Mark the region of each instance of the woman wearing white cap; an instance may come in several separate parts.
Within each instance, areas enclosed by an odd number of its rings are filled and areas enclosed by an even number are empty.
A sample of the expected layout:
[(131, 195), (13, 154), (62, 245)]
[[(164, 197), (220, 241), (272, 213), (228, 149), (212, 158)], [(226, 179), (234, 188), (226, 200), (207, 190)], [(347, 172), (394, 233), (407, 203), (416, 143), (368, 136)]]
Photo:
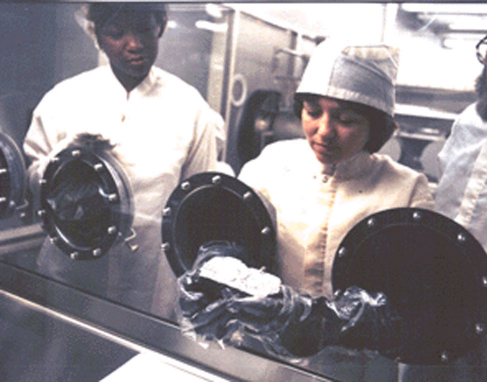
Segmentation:
[(239, 175), (241, 180), (264, 195), (275, 206), (277, 214), (279, 274), (285, 284), (307, 292), (314, 296), (332, 297), (331, 270), (337, 246), (352, 227), (365, 217), (382, 210), (399, 207), (433, 208), (433, 201), (425, 176), (395, 162), (388, 157), (376, 153), (391, 136), (396, 126), (393, 115), (397, 66), (397, 50), (387, 46), (343, 47), (326, 41), (315, 49), (295, 95), (295, 112), (301, 120), (307, 140), (302, 139), (278, 142), (266, 147), (258, 158), (246, 164)]
[[(233, 272), (231, 267), (210, 270), (215, 274), (224, 275), (236, 282), (231, 286), (243, 292), (250, 281), (255, 279), (259, 294), (250, 296), (226, 289), (219, 294), (204, 284), (206, 264), (213, 264), (212, 258), (218, 257), (219, 249), (210, 248), (202, 251), (193, 269), (179, 279), (181, 323), (184, 332), (199, 340), (235, 341), (235, 334), (249, 334), (263, 343), (269, 350), (282, 356), (309, 356), (332, 344), (376, 350), (393, 358), (397, 357), (399, 348), (409, 341), (409, 336), (400, 319), (387, 302), (387, 297), (380, 293), (372, 295), (355, 286), (334, 295), (331, 283), (331, 270), (337, 247), (346, 234), (362, 219), (381, 210), (403, 207), (433, 208), (433, 200), (425, 176), (376, 153), (391, 136), (396, 126), (393, 119), (394, 97), (394, 83), (397, 67), (396, 50), (385, 46), (339, 48), (326, 41), (316, 48), (295, 96), (295, 110), (300, 118), (307, 139), (283, 141), (267, 146), (259, 157), (247, 163), (241, 171), (239, 178), (267, 198), (276, 209), (278, 250), (278, 286), (266, 293), (266, 286), (277, 284), (275, 276), (260, 272), (261, 277), (253, 278), (254, 270)], [(230, 245), (225, 251), (233, 250)]]

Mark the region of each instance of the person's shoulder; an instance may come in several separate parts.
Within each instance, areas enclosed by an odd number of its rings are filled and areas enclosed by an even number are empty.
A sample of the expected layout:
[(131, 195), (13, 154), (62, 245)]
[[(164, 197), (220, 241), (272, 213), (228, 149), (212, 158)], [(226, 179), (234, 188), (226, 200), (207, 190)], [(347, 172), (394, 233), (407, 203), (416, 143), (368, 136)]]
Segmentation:
[(310, 150), (309, 146), (306, 140), (301, 138), (293, 139), (277, 141), (269, 144), (265, 146), (261, 154), (262, 155), (270, 155), (272, 156), (280, 154), (286, 155), (288, 157), (292, 157), (301, 156), (302, 152), (307, 154)]
[(97, 81), (101, 78), (105, 76), (110, 70), (108, 66), (101, 66), (77, 74), (63, 80), (57, 83), (54, 87), (54, 89), (65, 89), (76, 85), (81, 86), (89, 86), (94, 82), (92, 81)]
[(374, 153), (376, 154), (372, 154), (376, 164), (376, 168), (380, 168), (382, 173), (386, 174), (390, 176), (394, 176), (403, 179), (417, 179), (426, 175), (418, 171), (400, 163), (391, 158), (389, 155)]
[(484, 131), (487, 130), (487, 123), (483, 121), (477, 109), (478, 103), (476, 102), (469, 105), (459, 113), (454, 118), (451, 130), (451, 135), (456, 134), (469, 134), (469, 130), (475, 134), (476, 134), (480, 131)]
[(301, 168), (303, 167), (303, 163), (310, 159), (314, 162), (314, 158), (307, 142), (305, 139), (293, 139), (289, 140), (284, 140), (271, 143), (264, 147), (258, 157), (251, 161), (256, 166), (270, 166), (275, 172), (284, 173), (291, 171), (296, 167)]
[(152, 71), (155, 77), (157, 85), (159, 87), (172, 92), (175, 96), (180, 95), (193, 97), (194, 99), (198, 99), (203, 100), (203, 98), (197, 89), (193, 86), (188, 83), (177, 76), (160, 68), (153, 66)]
[(101, 83), (104, 73), (107, 69), (104, 67), (99, 67), (77, 74), (60, 81), (44, 94), (36, 109), (39, 110), (43, 108), (57, 108), (60, 104), (64, 105), (72, 103), (80, 97), (87, 94), (91, 94), (95, 86), (99, 87)]
[(86, 71), (80, 73), (60, 81), (52, 87), (52, 89), (47, 92), (44, 98), (57, 97), (72, 97), (83, 92), (83, 89), (88, 88), (92, 89), (95, 84), (100, 86), (102, 78), (106, 75), (107, 67), (102, 66)]
[(481, 122), (481, 118), (477, 110), (477, 103), (473, 103), (469, 105), (468, 105), (463, 111), (456, 115), (455, 122), (464, 121), (471, 121), (476, 123), (478, 125), (480, 120)]
[(458, 115), (467, 114), (478, 114), (476, 110), (477, 104), (477, 102), (473, 103), (472, 103), (465, 107), (465, 109)]
[(475, 146), (487, 139), (487, 122), (482, 119), (477, 110), (477, 103), (473, 103), (466, 107), (461, 113), (457, 115), (453, 123), (447, 142), (457, 145), (460, 144), (464, 147), (467, 143), (470, 146)]
[(285, 140), (279, 141), (269, 144), (263, 148), (262, 152), (256, 158), (249, 161), (244, 165), (239, 175), (241, 180), (262, 191), (264, 189), (288, 182), (292, 181), (290, 175), (299, 174), (304, 168), (301, 158), (308, 155), (310, 150), (307, 146), (307, 141), (303, 139), (296, 139), (292, 140)]

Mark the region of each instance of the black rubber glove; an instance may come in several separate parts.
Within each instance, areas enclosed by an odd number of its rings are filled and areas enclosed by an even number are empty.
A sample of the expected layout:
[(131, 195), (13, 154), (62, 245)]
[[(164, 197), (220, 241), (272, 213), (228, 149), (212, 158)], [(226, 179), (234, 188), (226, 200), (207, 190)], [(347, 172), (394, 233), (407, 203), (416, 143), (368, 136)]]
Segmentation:
[(349, 348), (374, 350), (385, 356), (392, 358), (396, 358), (411, 340), (403, 320), (391, 305), (385, 295), (381, 293), (369, 293), (362, 289), (355, 286), (349, 288), (339, 295), (332, 301), (327, 303), (328, 307), (332, 309), (337, 315), (341, 319), (346, 323), (341, 330), (338, 342), (341, 345)]
[[(179, 291), (179, 305), (180, 321), (183, 332), (200, 342), (215, 341), (231, 342), (232, 335), (237, 331), (241, 335), (248, 335), (258, 338), (265, 343), (279, 343), (280, 334), (288, 324), (309, 314), (313, 299), (305, 295), (300, 295), (288, 287), (280, 284), (280, 280), (276, 277), (259, 271), (250, 269), (237, 259), (241, 254), (241, 248), (233, 244), (225, 242), (208, 243), (200, 249), (198, 257), (192, 270), (187, 272), (178, 279)], [(224, 264), (224, 269), (217, 268), (214, 279), (208, 277), (208, 272), (205, 267), (209, 264), (215, 264), (214, 257), (230, 260), (219, 264)], [(223, 278), (227, 279), (228, 283), (217, 282)], [(271, 292), (261, 294), (264, 289)]]
[(204, 264), (217, 256), (230, 256), (240, 249), (229, 243), (218, 243), (203, 247), (193, 269), (179, 279), (181, 323), (183, 332), (200, 342), (215, 341), (232, 344), (234, 333), (241, 337), (246, 335), (258, 340), (271, 352), (282, 357), (308, 357), (331, 345), (341, 345), (355, 349), (369, 349), (392, 355), (397, 352), (404, 337), (400, 319), (389, 305), (385, 296), (380, 293), (371, 295), (361, 288), (353, 286), (338, 294), (331, 302), (324, 298), (313, 299), (308, 295), (281, 284), (272, 293), (260, 295), (252, 295), (235, 286), (243, 283), (248, 274), (231, 261), (229, 267), (221, 270), (229, 280), (237, 280), (230, 286), (201, 276)]

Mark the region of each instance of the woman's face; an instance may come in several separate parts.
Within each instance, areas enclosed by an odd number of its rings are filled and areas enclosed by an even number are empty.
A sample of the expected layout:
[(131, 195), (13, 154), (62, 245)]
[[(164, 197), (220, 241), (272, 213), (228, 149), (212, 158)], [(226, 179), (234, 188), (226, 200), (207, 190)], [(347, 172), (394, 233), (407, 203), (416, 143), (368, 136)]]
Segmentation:
[(352, 157), (362, 150), (368, 141), (370, 132), (370, 125), (367, 118), (348, 107), (346, 102), (339, 102), (331, 98), (325, 97), (317, 97), (313, 99), (304, 101), (302, 111), (301, 118), (304, 131), (308, 141), (317, 158), (321, 163), (333, 165)]
[(153, 13), (147, 12), (122, 12), (100, 30), (98, 41), (101, 48), (107, 55), (111, 65), (115, 73), (124, 86), (134, 87), (146, 77), (155, 61), (158, 51), (158, 41), (161, 27), (158, 24)]

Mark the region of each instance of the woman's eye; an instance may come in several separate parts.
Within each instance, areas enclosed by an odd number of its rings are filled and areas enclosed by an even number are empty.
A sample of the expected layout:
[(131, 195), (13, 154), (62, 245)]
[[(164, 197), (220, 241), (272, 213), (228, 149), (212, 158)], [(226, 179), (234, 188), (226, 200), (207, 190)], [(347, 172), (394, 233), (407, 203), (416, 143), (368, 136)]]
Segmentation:
[(111, 28), (104, 31), (103, 32), (104, 35), (113, 39), (119, 39), (123, 37), (124, 32), (121, 30), (113, 28), (112, 30)]
[(343, 112), (338, 112), (335, 117), (337, 121), (343, 124), (352, 124), (357, 122), (358, 121), (358, 117), (353, 113), (351, 113), (347, 111)]
[(307, 114), (311, 117), (313, 118), (317, 118), (321, 116), (322, 112), (320, 109), (306, 109)]

